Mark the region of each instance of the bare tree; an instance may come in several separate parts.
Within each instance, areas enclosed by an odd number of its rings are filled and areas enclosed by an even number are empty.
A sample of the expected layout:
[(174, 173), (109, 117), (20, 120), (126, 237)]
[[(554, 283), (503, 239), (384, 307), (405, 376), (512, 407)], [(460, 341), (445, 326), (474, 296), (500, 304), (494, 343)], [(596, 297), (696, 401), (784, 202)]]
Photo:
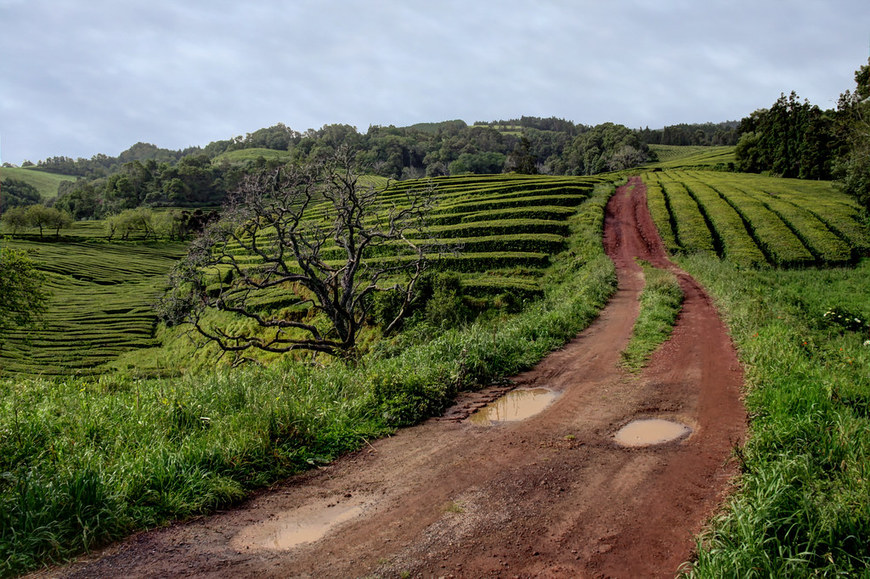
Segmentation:
[[(434, 188), (387, 190), (363, 184), (353, 169), (353, 154), (342, 150), (323, 161), (306, 165), (293, 165), (250, 175), (228, 200), (222, 219), (212, 225), (193, 243), (188, 255), (173, 272), (170, 289), (159, 307), (166, 321), (192, 323), (198, 332), (225, 351), (238, 353), (252, 348), (279, 353), (303, 349), (345, 356), (354, 355), (358, 334), (370, 312), (376, 292), (391, 291), (398, 297), (397, 312), (385, 331), (390, 332), (404, 316), (414, 296), (415, 285), (428, 264), (423, 245), (411, 238), (421, 239), (425, 219), (434, 202)], [(257, 304), (265, 292), (285, 291), (321, 315), (306, 316), (274, 310), (262, 311)], [(208, 310), (228, 311), (256, 322), (257, 332), (234, 331), (215, 316), (205, 315)]]

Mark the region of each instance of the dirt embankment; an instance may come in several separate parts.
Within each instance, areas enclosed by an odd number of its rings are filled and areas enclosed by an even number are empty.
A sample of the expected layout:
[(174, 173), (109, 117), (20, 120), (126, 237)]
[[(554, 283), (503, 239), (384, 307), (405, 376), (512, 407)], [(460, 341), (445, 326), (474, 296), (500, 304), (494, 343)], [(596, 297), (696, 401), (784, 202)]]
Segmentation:
[[(137, 535), (92, 557), (43, 575), (67, 577), (397, 577), (672, 577), (693, 552), (693, 538), (720, 502), (736, 469), (729, 459), (732, 447), (743, 439), (747, 419), (740, 398), (743, 375), (732, 344), (706, 293), (692, 278), (669, 263), (646, 207), (644, 187), (638, 178), (618, 190), (607, 207), (604, 246), (618, 268), (619, 290), (596, 322), (565, 347), (514, 380), (521, 387), (544, 387), (558, 393), (558, 398), (534, 418), (484, 427), (463, 419), (481, 402), (499, 391), (464, 396), (447, 416), (400, 432), (331, 465), (290, 480), (229, 512)], [(643, 282), (635, 256), (676, 271), (685, 294), (684, 308), (671, 340), (661, 348), (641, 377), (628, 376), (618, 368), (619, 353), (629, 340)], [(613, 433), (638, 418), (665, 418), (690, 426), (693, 434), (672, 443), (636, 448), (616, 445)]]

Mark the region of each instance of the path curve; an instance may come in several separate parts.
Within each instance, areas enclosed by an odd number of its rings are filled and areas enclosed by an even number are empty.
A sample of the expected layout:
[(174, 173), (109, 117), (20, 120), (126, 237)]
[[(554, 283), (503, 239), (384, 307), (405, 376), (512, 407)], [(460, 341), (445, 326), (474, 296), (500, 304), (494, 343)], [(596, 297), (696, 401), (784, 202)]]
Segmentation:
[[(495, 389), (461, 398), (448, 415), (402, 431), (324, 468), (296, 477), (229, 512), (138, 535), (78, 562), (39, 575), (65, 577), (385, 577), (672, 577), (693, 552), (693, 538), (720, 503), (737, 468), (729, 459), (733, 446), (742, 442), (747, 423), (740, 397), (743, 377), (733, 346), (709, 298), (698, 283), (670, 263), (647, 210), (643, 182), (634, 178), (619, 188), (607, 206), (604, 241), (607, 252), (617, 265), (619, 289), (596, 321), (569, 344), (514, 380), (521, 386), (544, 386), (561, 394), (555, 402), (533, 419), (486, 428), (463, 419), (480, 400), (500, 393)], [(617, 368), (619, 353), (628, 342), (644, 280), (635, 256), (675, 272), (687, 297), (671, 340), (658, 351), (641, 378), (628, 376)], [(681, 441), (647, 448), (621, 448), (613, 442), (613, 433), (631, 420), (645, 417), (676, 419), (694, 428), (692, 436)], [(265, 548), (262, 541), (301, 517), (345, 518), (321, 539), (291, 548)]]

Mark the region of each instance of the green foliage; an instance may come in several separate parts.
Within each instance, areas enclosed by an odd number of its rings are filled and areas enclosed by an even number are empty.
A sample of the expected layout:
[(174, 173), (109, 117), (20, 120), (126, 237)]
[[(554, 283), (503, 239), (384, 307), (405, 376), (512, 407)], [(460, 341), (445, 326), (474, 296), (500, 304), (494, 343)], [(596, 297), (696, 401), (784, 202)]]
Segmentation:
[(634, 326), (629, 344), (621, 353), (621, 364), (632, 372), (640, 371), (657, 347), (669, 338), (681, 309), (684, 296), (676, 276), (669, 271), (656, 268), (645, 262), (641, 262), (645, 280), (645, 286), (640, 297), (640, 312)]
[(870, 439), (865, 434), (870, 427), (870, 343), (865, 332), (844, 331), (840, 325), (825, 322), (824, 311), (842, 311), (866, 321), (869, 312), (866, 297), (870, 291), (870, 261), (864, 260), (855, 269), (737, 270), (732, 263), (695, 255), (680, 262), (712, 293), (725, 316), (746, 371), (747, 387), (746, 405), (752, 419), (750, 437), (738, 456), (744, 473), (725, 513), (716, 518), (712, 529), (700, 539), (698, 559), (690, 570), (693, 577), (754, 577), (864, 576), (870, 564), (870, 479), (866, 470), (870, 460)]
[(246, 367), (234, 371), (191, 375), (171, 380), (138, 380), (122, 373), (92, 379), (0, 380), (0, 533), (0, 574), (20, 573), (47, 563), (60, 561), (138, 529), (221, 508), (239, 500), (247, 492), (347, 452), (399, 425), (415, 423), (444, 408), (459, 388), (475, 388), (530, 367), (590, 323), (616, 287), (613, 265), (604, 255), (600, 240), (605, 204), (613, 188), (601, 187), (570, 221), (573, 232), (571, 248), (560, 256), (543, 300), (526, 308), (518, 315), (477, 322), (431, 335), (395, 337), (406, 344), (393, 348), (388, 341), (353, 367), (338, 363), (322, 367), (285, 360), (268, 368)]
[(39, 270), (37, 265), (26, 252), (9, 247), (8, 243), (0, 248), (0, 308), (0, 332), (5, 342), (9, 337), (9, 332), (16, 330), (24, 332), (34, 327), (44, 314), (49, 300), (49, 293), (45, 287), (45, 275)]
[(440, 329), (447, 329), (457, 327), (469, 320), (471, 316), (471, 311), (463, 300), (463, 290), (461, 278), (455, 273), (447, 273), (431, 277), (431, 295), (426, 301), (424, 316), (427, 322)]
[[(860, 207), (829, 182), (786, 179), (731, 173), (703, 171), (651, 172), (643, 178), (650, 188), (648, 200), (653, 217), (666, 244), (675, 243), (678, 252), (711, 251), (744, 266), (756, 266), (766, 263), (781, 266), (804, 266), (812, 264), (841, 264), (853, 262), (857, 256), (868, 251), (868, 234)], [(658, 187), (665, 193), (664, 200), (659, 197)], [(670, 242), (671, 232), (675, 232), (674, 242)]]
[(15, 179), (7, 178), (2, 182), (0, 200), (0, 214), (11, 208), (32, 205), (39, 203), (41, 199), (39, 192), (34, 186), (29, 183)]
[(576, 137), (566, 151), (564, 163), (564, 173), (575, 175), (591, 175), (608, 171), (617, 171), (643, 164), (651, 158), (648, 145), (640, 141), (636, 133), (621, 125), (610, 123), (603, 123)]
[(72, 218), (67, 212), (54, 208), (39, 204), (28, 206), (24, 215), (24, 221), (27, 227), (39, 228), (39, 237), (43, 238), (44, 229), (55, 229), (55, 237), (59, 236), (60, 230), (64, 228), (68, 228), (72, 223)]
[(792, 91), (789, 96), (781, 95), (770, 109), (758, 110), (740, 122), (741, 136), (735, 150), (737, 170), (751, 172), (768, 171), (779, 176), (812, 179), (831, 179), (833, 128), (832, 114), (825, 113), (807, 101), (801, 102), (796, 93)]

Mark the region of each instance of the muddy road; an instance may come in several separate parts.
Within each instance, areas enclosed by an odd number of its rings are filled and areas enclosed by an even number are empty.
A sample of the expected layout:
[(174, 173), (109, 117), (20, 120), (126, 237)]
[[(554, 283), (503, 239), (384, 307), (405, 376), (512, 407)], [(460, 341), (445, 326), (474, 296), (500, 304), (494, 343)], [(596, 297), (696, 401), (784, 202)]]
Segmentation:
[[(520, 389), (545, 388), (555, 399), (534, 417), (484, 426), (467, 419), (472, 411), (501, 393), (498, 389), (463, 396), (445, 416), (400, 432), (322, 468), (290, 480), (228, 512), (134, 536), (91, 557), (42, 575), (64, 577), (399, 577), (672, 577), (692, 555), (695, 535), (719, 505), (737, 468), (728, 457), (745, 434), (746, 416), (740, 399), (743, 376), (732, 344), (706, 293), (692, 278), (669, 263), (647, 210), (643, 184), (636, 178), (617, 191), (607, 207), (604, 244), (618, 271), (619, 290), (597, 320), (565, 347), (514, 380)], [(687, 297), (672, 339), (661, 348), (641, 376), (629, 376), (618, 368), (619, 353), (629, 341), (643, 282), (635, 256), (675, 271)], [(638, 419), (661, 419), (677, 424), (680, 433), (670, 442), (648, 446), (621, 446), (613, 437), (624, 426)]]

